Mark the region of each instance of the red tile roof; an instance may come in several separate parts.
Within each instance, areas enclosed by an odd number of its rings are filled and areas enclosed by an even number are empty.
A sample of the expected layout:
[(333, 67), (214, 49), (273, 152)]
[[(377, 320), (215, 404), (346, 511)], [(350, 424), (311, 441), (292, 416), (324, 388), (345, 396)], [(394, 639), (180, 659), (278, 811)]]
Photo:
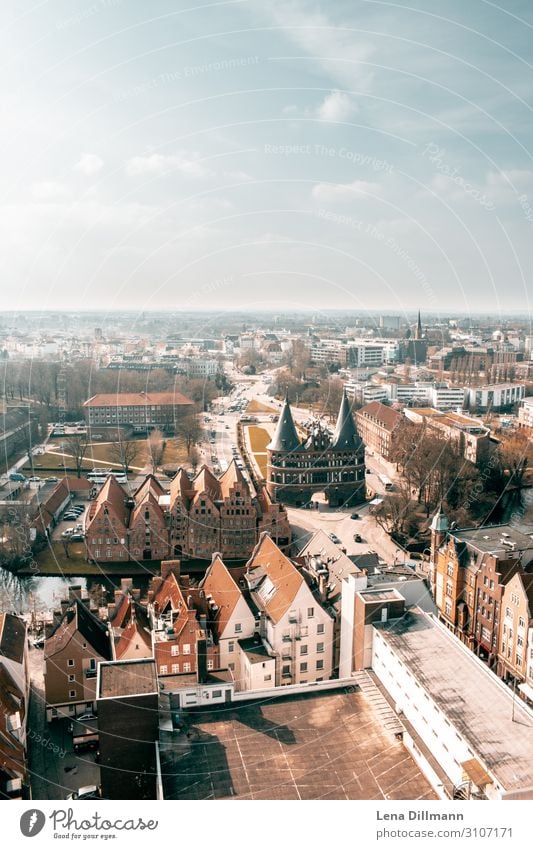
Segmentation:
[(96, 394), (86, 401), (83, 405), (85, 407), (96, 407), (107, 406), (111, 407), (134, 406), (192, 406), (194, 402), (179, 392), (157, 392), (149, 393), (141, 392), (139, 393), (124, 393)]
[(267, 533), (263, 533), (247, 565), (247, 570), (252, 571), (257, 568), (261, 568), (274, 586), (276, 590), (264, 601), (259, 598), (260, 606), (276, 624), (294, 604), (296, 596), (305, 580), (289, 559), (283, 553)]

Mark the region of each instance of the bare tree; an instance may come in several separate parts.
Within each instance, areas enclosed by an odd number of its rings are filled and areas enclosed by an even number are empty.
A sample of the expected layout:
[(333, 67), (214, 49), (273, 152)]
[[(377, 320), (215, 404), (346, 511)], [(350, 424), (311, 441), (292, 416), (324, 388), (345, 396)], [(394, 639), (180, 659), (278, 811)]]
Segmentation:
[(81, 474), (83, 467), (83, 463), (87, 453), (90, 444), (87, 435), (77, 435), (68, 440), (68, 453), (70, 453), (73, 458), (78, 478), (81, 478)]
[(192, 471), (195, 473), (200, 463), (200, 455), (198, 450), (193, 446), (189, 453), (189, 459)]
[(125, 474), (128, 474), (130, 467), (139, 457), (141, 449), (141, 443), (137, 440), (129, 440), (119, 437), (118, 441), (113, 443), (109, 447), (109, 457), (121, 465)]
[(162, 461), (166, 445), (166, 442), (162, 433), (159, 429), (154, 429), (149, 435), (147, 439), (147, 448), (148, 458), (152, 469), (152, 473), (155, 473)]
[(202, 430), (197, 412), (183, 416), (176, 422), (176, 432), (177, 438), (183, 441), (186, 447), (187, 453), (190, 457), (192, 447), (200, 440), (202, 434)]

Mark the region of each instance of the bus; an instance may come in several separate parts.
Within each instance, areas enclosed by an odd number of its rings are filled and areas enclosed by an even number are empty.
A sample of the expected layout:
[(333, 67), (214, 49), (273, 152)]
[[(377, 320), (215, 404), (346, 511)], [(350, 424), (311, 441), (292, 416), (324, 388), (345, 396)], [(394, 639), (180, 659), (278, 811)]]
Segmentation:
[(384, 487), (385, 491), (391, 491), (393, 488), (393, 484), (391, 480), (385, 475), (380, 474), (379, 479)]
[(127, 477), (122, 470), (116, 470), (95, 468), (87, 474), (87, 480), (92, 483), (97, 484), (103, 484), (110, 475), (116, 479), (118, 483), (123, 484), (129, 483)]

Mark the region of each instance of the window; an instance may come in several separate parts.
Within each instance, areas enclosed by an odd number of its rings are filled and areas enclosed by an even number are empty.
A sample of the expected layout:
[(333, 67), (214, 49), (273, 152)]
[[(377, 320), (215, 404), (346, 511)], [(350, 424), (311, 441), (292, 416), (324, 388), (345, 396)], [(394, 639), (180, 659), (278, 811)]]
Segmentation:
[(228, 669), (232, 671), (234, 671), (235, 668), (235, 664), (233, 662), (229, 662), (228, 665)]
[(75, 676), (76, 675), (72, 674), (68, 676), (68, 680), (70, 684), (71, 683), (75, 682)]
[(171, 655), (174, 656), (178, 656), (179, 654), (179, 645), (172, 645), (171, 650)]
[(324, 668), (324, 661), (321, 659), (320, 659), (316, 661), (316, 669), (319, 670), (323, 670)]
[(183, 672), (186, 673), (190, 673), (191, 671), (191, 664), (189, 663), (184, 663), (183, 666)]
[(179, 664), (172, 664), (171, 668), (172, 674), (179, 674)]
[(290, 665), (283, 665), (282, 668), (282, 675), (285, 676), (291, 676)]
[(189, 655), (190, 653), (190, 644), (184, 644), (183, 647), (183, 652), (185, 655)]
[(324, 643), (322, 642), (318, 642), (317, 645), (316, 649), (317, 653), (323, 653), (324, 651)]
[(317, 634), (324, 634), (325, 628), (324, 624), (318, 624), (317, 627)]
[(300, 654), (303, 655), (307, 655), (308, 653), (308, 646), (306, 645), (302, 645), (300, 649)]
[(307, 611), (307, 618), (313, 618), (314, 616), (314, 607), (310, 607)]
[(308, 671), (308, 666), (307, 662), (302, 662), (304, 663), (300, 663), (300, 672), (304, 673)]
[(214, 666), (213, 660), (207, 660), (207, 670), (213, 670)]
[(229, 653), (233, 653), (235, 644), (234, 641), (229, 641), (228, 644), (228, 651)]
[(70, 691), (69, 689), (69, 698), (74, 699), (72, 698), (76, 698), (76, 690), (71, 689)]
[(222, 696), (222, 690), (213, 690), (212, 695), (213, 698), (221, 698)]
[(241, 633), (242, 631), (242, 624), (240, 623), (235, 623), (235, 633)]
[(523, 617), (519, 617), (518, 624), (519, 627), (521, 628), (525, 628), (525, 620)]
[(73, 659), (68, 659), (67, 662), (67, 666), (70, 667), (74, 667), (75, 665), (75, 660)]
[(168, 670), (168, 666), (166, 665), (160, 665), (159, 670), (161, 675), (166, 674), (167, 674)]
[(271, 681), (272, 676), (270, 675), (272, 674), (268, 674), (264, 676), (264, 681)]

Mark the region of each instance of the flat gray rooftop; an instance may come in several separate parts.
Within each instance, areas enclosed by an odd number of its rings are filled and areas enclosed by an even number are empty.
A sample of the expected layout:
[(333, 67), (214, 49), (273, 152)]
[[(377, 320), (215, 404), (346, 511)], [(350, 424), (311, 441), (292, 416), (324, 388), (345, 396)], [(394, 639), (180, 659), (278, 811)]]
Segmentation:
[[(450, 536), (465, 543), (481, 552), (486, 553), (501, 551), (512, 551), (511, 543), (514, 543), (514, 551), (521, 551), (531, 550), (533, 556), (533, 538), (511, 525), (499, 525), (497, 526), (487, 526), (464, 530), (450, 531)], [(502, 542), (504, 538), (508, 544)]]
[(313, 693), (220, 706), (214, 709), (180, 712), (189, 727), (160, 750), (165, 799), (355, 799), (398, 800), (437, 799), (436, 795), (405, 747), (383, 723), (377, 711), (363, 693), (354, 688), (345, 687), (333, 692)]
[(100, 663), (100, 690), (98, 698), (122, 697), (158, 693), (158, 687), (155, 663), (153, 659), (142, 660), (113, 662), (113, 663)]
[(424, 614), (409, 612), (400, 620), (374, 625), (405, 666), (447, 717), (487, 769), (491, 772), (506, 791), (516, 790), (533, 787), (533, 714), (516, 695), (513, 720), (513, 693), (465, 647), (451, 633)]

